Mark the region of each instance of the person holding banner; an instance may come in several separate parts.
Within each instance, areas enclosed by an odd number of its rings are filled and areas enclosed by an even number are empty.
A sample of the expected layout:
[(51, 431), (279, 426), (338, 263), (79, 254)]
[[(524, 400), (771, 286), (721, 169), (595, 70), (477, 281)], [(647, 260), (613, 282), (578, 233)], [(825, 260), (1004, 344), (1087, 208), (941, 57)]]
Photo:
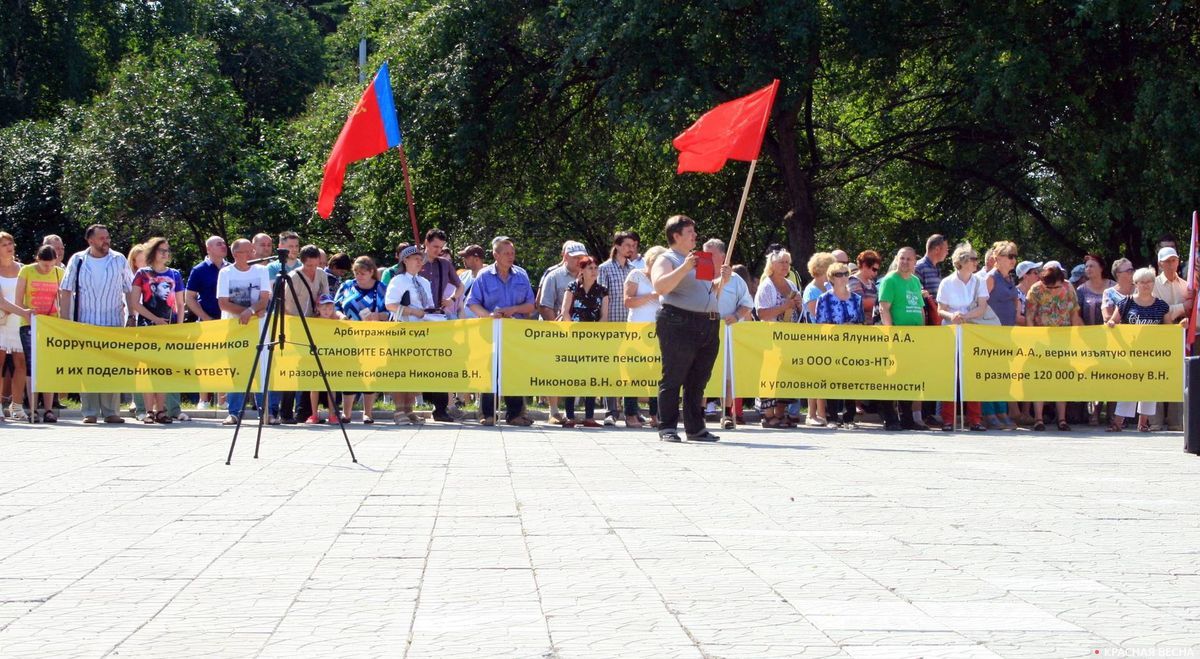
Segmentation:
[[(394, 276), (387, 286), (384, 300), (386, 309), (391, 312), (394, 319), (399, 322), (419, 322), (442, 311), (433, 297), (430, 280), (420, 275), (425, 258), (418, 246), (411, 245), (404, 248), (399, 255), (403, 272)], [(394, 392), (393, 396), (395, 411), (393, 418), (395, 425), (410, 425), (422, 423), (422, 419), (412, 411), (416, 393), (406, 393)]]
[[(523, 269), (515, 267), (515, 247), (510, 239), (504, 237), (493, 240), (493, 250), (494, 264), (480, 271), (467, 302), (479, 318), (488, 317), (497, 319), (526, 318), (534, 312), (534, 295), (529, 279)], [(515, 426), (531, 426), (533, 421), (524, 415), (524, 398), (517, 396), (505, 396), (507, 424)], [(490, 426), (495, 425), (495, 394), (485, 392), (481, 397), (481, 425)]]
[[(643, 256), (644, 267), (630, 272), (624, 284), (624, 302), (628, 310), (628, 322), (655, 322), (658, 312), (661, 307), (661, 298), (654, 290), (650, 277), (651, 271), (656, 260), (667, 250), (663, 247), (655, 245), (649, 248)], [(655, 429), (658, 425), (658, 396), (651, 396), (648, 401), (649, 413), (649, 424)], [(636, 415), (639, 410), (634, 410)]]
[[(364, 255), (354, 259), (351, 268), (353, 278), (341, 284), (334, 297), (336, 309), (344, 318), (354, 321), (388, 321), (391, 317), (385, 302), (387, 288), (376, 277), (377, 268), (372, 258)], [(374, 405), (376, 398), (376, 393), (362, 392), (363, 402), (363, 424), (373, 424)], [(350, 423), (354, 403), (359, 392), (344, 392), (342, 396), (342, 423)]]
[(28, 417), (24, 410), (24, 405), (26, 386), (26, 360), (20, 338), (20, 330), (23, 318), (17, 305), (19, 278), (22, 265), (15, 257), (16, 253), (15, 238), (7, 232), (0, 230), (0, 366), (5, 359), (4, 355), (11, 356), (13, 368), (10, 382), (11, 388), (11, 401), (8, 412), (15, 420), (26, 421)]
[[(52, 245), (42, 245), (37, 251), (35, 263), (21, 267), (18, 274), (16, 292), (17, 305), (10, 305), (5, 301), (0, 301), (0, 309), (20, 316), (19, 338), (24, 356), (32, 355), (31, 321), (34, 315), (55, 315), (58, 311), (58, 288), (63, 276), (61, 268), (57, 267), (57, 255)], [(42, 421), (46, 423), (57, 423), (57, 417), (53, 408), (53, 393), (42, 393)], [(37, 415), (37, 393), (31, 391), (30, 414)], [(31, 359), (25, 358), (24, 363), (24, 373), (27, 379), (31, 378)]]
[[(566, 288), (578, 278), (580, 260), (588, 255), (587, 247), (577, 241), (569, 240), (563, 243), (560, 263), (551, 267), (543, 274), (537, 290), (537, 309), (543, 320), (550, 321), (558, 320)], [(551, 424), (562, 425), (563, 418), (558, 414), (558, 397), (551, 396), (546, 398), (549, 408), (548, 419)]]
[[(184, 303), (184, 282), (179, 270), (170, 267), (171, 249), (166, 237), (155, 237), (146, 242), (146, 266), (134, 275), (128, 304), (140, 327), (181, 323), (183, 319)], [(174, 420), (169, 410), (179, 410), (180, 393), (144, 393), (145, 414), (144, 422), (148, 424), (154, 423), (169, 424)]]
[[(1124, 299), (1117, 305), (1117, 313), (1112, 315), (1105, 323), (1110, 328), (1119, 324), (1152, 325), (1164, 324), (1187, 314), (1186, 310), (1174, 309), (1164, 301), (1153, 295), (1156, 284), (1154, 270), (1148, 267), (1137, 270), (1132, 277), (1135, 287), (1135, 292)], [(1126, 419), (1138, 415), (1138, 429), (1142, 432), (1152, 432), (1151, 417), (1156, 414), (1157, 403), (1153, 401), (1121, 402), (1116, 404), (1115, 417), (1110, 423), (1107, 431), (1118, 432), (1122, 430)]]
[[(747, 284), (736, 271), (731, 273), (730, 277), (722, 290), (718, 303), (718, 311), (725, 326), (750, 319), (754, 303)], [(732, 387), (732, 352), (726, 355), (726, 365), (729, 375), (725, 382), (726, 393), (725, 400), (727, 404), (724, 408), (721, 423), (723, 429), (734, 430), (742, 417), (742, 400), (733, 396)], [(704, 243), (703, 250), (712, 254), (714, 263), (727, 261), (727, 248), (725, 242), (714, 237)]]
[[(559, 315), (561, 319), (573, 322), (609, 322), (609, 289), (598, 281), (598, 266), (595, 260), (588, 256), (581, 259), (579, 263), (580, 273), (578, 279), (570, 284), (565, 292)], [(584, 395), (585, 418), (582, 425), (586, 427), (602, 427), (594, 420), (595, 404), (594, 396)], [(574, 411), (575, 396), (568, 396), (565, 402), (565, 416), (562, 426), (567, 429), (575, 426)]]
[[(887, 326), (921, 326), (925, 324), (924, 303), (922, 281), (915, 273), (916, 253), (914, 249), (906, 246), (899, 249), (895, 258), (896, 270), (883, 278), (879, 285), (879, 304), (881, 324)], [(880, 401), (878, 404), (886, 431), (914, 430), (929, 430), (928, 426), (913, 418), (912, 402), (908, 401)]]
[[(255, 246), (247, 239), (237, 239), (229, 249), (235, 261), (218, 272), (216, 295), (223, 319), (236, 318), (242, 326), (264, 315), (270, 301), (272, 284), (265, 266), (248, 263), (255, 254)], [(221, 425), (231, 426), (237, 424), (237, 418), (243, 411), (245, 396), (244, 390), (227, 392), (226, 400), (228, 413)], [(279, 425), (277, 393), (272, 392), (269, 399), (268, 425)], [(263, 413), (264, 407), (261, 392), (256, 397), (259, 413)]]
[[(1163, 246), (1158, 253), (1158, 261), (1160, 272), (1155, 281), (1154, 294), (1157, 298), (1168, 304), (1172, 312), (1178, 314), (1187, 314), (1192, 307), (1193, 297), (1185, 277), (1180, 276), (1180, 260), (1174, 246)], [(1163, 430), (1182, 430), (1183, 404), (1163, 402), (1159, 405), (1153, 415), (1152, 424)]]
[[(864, 314), (861, 296), (849, 289), (849, 268), (845, 263), (837, 262), (830, 265), (827, 272), (833, 288), (820, 296), (816, 305), (815, 322), (827, 324), (863, 324)], [(821, 403), (829, 412), (829, 417), (837, 428), (857, 429), (856, 416), (856, 403), (852, 400), (834, 400)]]
[[(1066, 274), (1058, 261), (1048, 261), (1042, 268), (1041, 280), (1030, 287), (1026, 303), (1026, 324), (1031, 327), (1059, 327), (1078, 326), (1083, 325), (1076, 293), (1066, 282)], [(1055, 402), (1057, 425), (1059, 430), (1064, 432), (1072, 430), (1066, 418), (1066, 402)], [(1043, 416), (1045, 402), (1034, 402), (1034, 423), (1033, 430), (1040, 432), (1046, 430)]]
[[(764, 269), (755, 298), (755, 305), (759, 320), (763, 322), (795, 322), (803, 305), (798, 290), (789, 278), (791, 270), (792, 258), (788, 251), (782, 248), (767, 253)], [(787, 414), (787, 408), (792, 399), (783, 399), (761, 398), (760, 402), (762, 413), (761, 425), (765, 428), (791, 428), (795, 425)]]
[[(126, 297), (132, 289), (132, 272), (124, 255), (111, 251), (111, 242), (108, 230), (104, 225), (94, 224), (86, 228), (85, 235), (89, 247), (71, 257), (66, 274), (60, 285), (59, 314), (64, 318), (83, 323), (107, 327), (123, 327), (126, 322)], [(116, 424), (125, 422), (118, 414), (120, 394), (97, 394), (81, 393), (83, 423), (94, 425), (101, 414), (105, 423)]]
[(880, 255), (873, 250), (865, 250), (857, 255), (856, 262), (859, 269), (849, 277), (849, 290), (862, 298), (863, 318), (863, 325), (872, 325), (876, 322), (874, 317), (878, 299), (878, 291), (876, 282), (882, 262)]
[(655, 263), (652, 273), (652, 282), (663, 303), (656, 320), (656, 329), (662, 357), (662, 375), (659, 388), (660, 421), (658, 430), (661, 442), (681, 442), (677, 430), (680, 413), (680, 392), (681, 388), (685, 432), (689, 441), (718, 441), (719, 437), (705, 429), (704, 392), (720, 347), (722, 335), (717, 302), (717, 291), (730, 277), (731, 267), (723, 263), (719, 277), (710, 279), (707, 274), (702, 278), (697, 270), (698, 256), (692, 252), (696, 246), (697, 235), (695, 222), (685, 215), (674, 215), (667, 220), (665, 230), (669, 248)]
[[(952, 276), (945, 278), (940, 282), (936, 298), (939, 316), (943, 325), (953, 325), (967, 323), (998, 324), (994, 310), (989, 315), (996, 322), (981, 323), (989, 316), (988, 300), (990, 296), (985, 280), (975, 275), (979, 259), (978, 255), (969, 243), (962, 243), (955, 248), (951, 260), (956, 273)], [(988, 430), (982, 423), (981, 403), (976, 401), (965, 401), (964, 408), (970, 430), (978, 432)], [(943, 401), (941, 408), (942, 431), (954, 431), (955, 413), (955, 400)]]
[[(802, 293), (801, 322), (816, 323), (816, 307), (818, 299), (825, 293), (833, 289), (828, 280), (827, 274), (829, 267), (837, 261), (834, 255), (828, 252), (817, 252), (812, 255), (807, 264), (807, 268), (812, 279), (804, 288)], [(805, 421), (805, 426), (818, 427), (825, 427), (827, 423), (827, 416), (825, 400), (810, 398), (806, 401), (808, 405)]]
[[(616, 233), (613, 238), (609, 259), (599, 265), (599, 281), (609, 290), (608, 303), (608, 317), (610, 322), (627, 322), (628, 313), (623, 294), (624, 285), (630, 273), (636, 269), (632, 259), (638, 254), (639, 240), (633, 232), (622, 231)], [(639, 416), (636, 397), (628, 397), (622, 400), (623, 406), (618, 408), (618, 399), (610, 396), (607, 400), (608, 413), (605, 417), (615, 420), (623, 412), (627, 428), (642, 428), (642, 422)]]
[(1118, 308), (1121, 302), (1135, 291), (1133, 280), (1134, 267), (1129, 259), (1121, 258), (1114, 261), (1111, 266), (1111, 271), (1116, 279), (1116, 284), (1105, 290), (1102, 303), (1102, 312), (1105, 323), (1117, 316), (1119, 312)]
[[(1012, 278), (1013, 269), (1017, 266), (1018, 250), (1016, 244), (1010, 241), (996, 241), (991, 250), (995, 259), (993, 269), (984, 276), (989, 293), (988, 305), (1001, 326), (1016, 326), (1019, 314), (1020, 301), (1017, 287)], [(1015, 403), (1004, 401), (985, 402), (981, 405), (985, 424), (991, 429), (1016, 430), (1017, 424), (1012, 418), (1018, 416), (1019, 410)]]

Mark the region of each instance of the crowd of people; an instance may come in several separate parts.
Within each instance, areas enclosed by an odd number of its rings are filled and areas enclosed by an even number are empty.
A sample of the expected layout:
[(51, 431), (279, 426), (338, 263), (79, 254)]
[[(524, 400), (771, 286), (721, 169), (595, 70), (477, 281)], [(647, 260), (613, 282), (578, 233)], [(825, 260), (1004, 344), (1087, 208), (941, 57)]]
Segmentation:
[[(536, 282), (516, 262), (516, 244), (506, 236), (495, 237), (490, 248), (470, 244), (457, 252), (460, 267), (452, 260), (445, 231), (430, 228), (419, 244), (398, 244), (393, 265), (384, 268), (370, 255), (329, 254), (291, 232), (227, 241), (216, 235), (204, 242), (205, 258), (185, 273), (173, 264), (170, 241), (156, 236), (122, 254), (113, 250), (107, 228), (97, 224), (86, 229), (87, 249), (67, 257), (60, 236), (46, 236), (28, 264), (21, 264), (13, 235), (0, 231), (0, 346), (9, 419), (56, 422), (61, 393), (29, 391), (30, 320), (36, 315), (56, 315), (99, 327), (140, 326), (233, 319), (244, 324), (265, 317), (278, 274), (290, 278), (298, 295), (284, 300), (287, 314), (358, 321), (426, 322), (473, 317), (514, 318), (575, 322), (656, 322), (664, 362), (659, 396), (648, 398), (645, 417), (641, 399), (580, 396), (547, 398), (548, 422), (565, 427), (652, 426), (664, 441), (676, 441), (680, 414), (690, 440), (715, 441), (705, 417), (717, 417), (727, 430), (745, 422), (744, 409), (758, 407), (763, 428), (856, 427), (863, 413), (877, 413), (886, 430), (955, 430), (955, 402), (737, 399), (728, 390), (723, 409), (701, 396), (719, 349), (721, 325), (747, 322), (851, 324), (904, 326), (969, 323), (1037, 327), (1168, 323), (1184, 320), (1192, 302), (1175, 241), (1167, 235), (1157, 245), (1157, 267), (1136, 268), (1125, 257), (1109, 263), (1091, 253), (1069, 270), (1057, 261), (1023, 261), (1015, 243), (998, 240), (981, 254), (967, 242), (953, 247), (944, 235), (929, 236), (923, 254), (903, 246), (889, 259), (869, 248), (852, 257), (841, 248), (812, 254), (800, 274), (789, 251), (779, 245), (770, 246), (760, 275), (742, 266), (724, 266), (726, 244), (716, 237), (700, 244), (696, 222), (676, 215), (665, 224), (668, 245), (642, 249), (640, 236), (631, 230), (614, 234), (608, 255), (592, 255), (581, 241), (564, 242), (560, 260)], [(464, 392), (341, 392), (332, 400), (317, 392), (275, 392), (246, 401), (240, 392), (194, 392), (197, 409), (226, 408), (225, 424), (235, 424), (245, 407), (254, 407), (272, 424), (350, 422), (355, 405), (361, 402), (361, 422), (372, 425), (380, 397), (391, 397), (396, 425), (420, 424), (424, 418), (413, 411), (418, 397), (432, 406), (433, 421), (451, 423), (461, 420)], [(1067, 432), (1075, 422), (1121, 431), (1132, 418), (1141, 431), (1182, 427), (1182, 405), (1145, 401), (1105, 403), (973, 401), (963, 403), (963, 426), (973, 431), (1056, 428)], [(154, 392), (122, 399), (120, 394), (80, 394), (83, 423), (124, 423), (123, 406), (138, 421), (156, 425), (188, 420), (181, 392)], [(514, 426), (532, 425), (523, 397), (504, 397), (505, 421)], [(487, 392), (478, 396), (482, 424), (495, 425), (498, 401)], [(252, 262), (276, 256), (276, 244), (288, 257), (262, 266)], [(582, 399), (582, 418), (577, 418), (576, 399)]]

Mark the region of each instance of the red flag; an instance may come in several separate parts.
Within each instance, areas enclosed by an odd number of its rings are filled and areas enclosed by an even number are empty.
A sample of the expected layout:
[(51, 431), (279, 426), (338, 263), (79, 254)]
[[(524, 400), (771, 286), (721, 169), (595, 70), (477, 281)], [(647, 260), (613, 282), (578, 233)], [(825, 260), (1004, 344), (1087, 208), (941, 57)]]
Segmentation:
[(719, 105), (702, 116), (690, 127), (673, 140), (673, 146), (680, 151), (677, 173), (692, 172), (715, 173), (723, 167), (727, 159), (752, 161), (758, 158), (779, 82), (777, 78), (769, 85), (749, 95)]
[(328, 218), (332, 212), (335, 199), (342, 190), (346, 167), (352, 162), (374, 156), (400, 144), (402, 139), (398, 123), (391, 87), (388, 66), (385, 61), (348, 118), (334, 145), (325, 167), (317, 208), (321, 217)]

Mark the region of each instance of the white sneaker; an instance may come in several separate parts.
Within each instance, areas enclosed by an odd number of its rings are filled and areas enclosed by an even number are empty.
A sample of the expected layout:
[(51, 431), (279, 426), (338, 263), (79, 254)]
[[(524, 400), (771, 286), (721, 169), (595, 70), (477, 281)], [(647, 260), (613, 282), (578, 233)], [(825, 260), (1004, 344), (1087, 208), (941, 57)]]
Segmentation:
[(179, 415), (175, 418), (181, 422), (185, 422), (190, 421), (190, 416), (185, 413), (181, 411)]
[(408, 426), (413, 425), (412, 421), (402, 412), (396, 412), (393, 419), (395, 425), (400, 426)]
[(607, 415), (602, 422), (604, 426), (615, 426), (616, 422), (613, 416)]
[(197, 405), (196, 410), (208, 410), (211, 408), (211, 404), (207, 401), (200, 401)]

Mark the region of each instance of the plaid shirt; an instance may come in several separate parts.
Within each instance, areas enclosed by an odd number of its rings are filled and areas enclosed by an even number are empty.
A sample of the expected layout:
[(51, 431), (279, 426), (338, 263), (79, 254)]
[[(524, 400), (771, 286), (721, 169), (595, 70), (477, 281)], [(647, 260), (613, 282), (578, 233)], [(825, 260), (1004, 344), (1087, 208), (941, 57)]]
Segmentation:
[(624, 285), (629, 273), (637, 268), (628, 260), (623, 267), (611, 259), (601, 264), (598, 269), (598, 280), (609, 290), (608, 317), (609, 322), (627, 322), (628, 311), (624, 303)]
[(916, 262), (915, 273), (922, 284), (923, 289), (935, 297), (942, 279), (942, 276), (938, 267), (932, 263), (928, 257), (923, 257)]

